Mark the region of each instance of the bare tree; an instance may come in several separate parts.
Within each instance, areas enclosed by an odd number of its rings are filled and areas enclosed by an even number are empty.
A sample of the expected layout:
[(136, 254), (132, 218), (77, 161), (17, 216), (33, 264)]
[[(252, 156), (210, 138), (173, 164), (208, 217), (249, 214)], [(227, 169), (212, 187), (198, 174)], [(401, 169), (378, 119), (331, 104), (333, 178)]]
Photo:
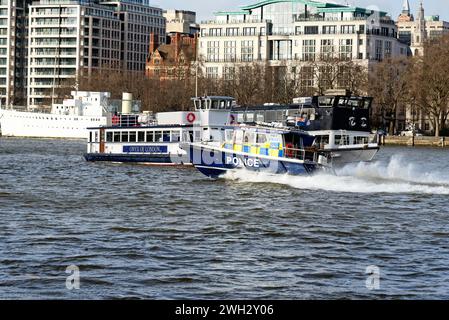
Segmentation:
[(449, 34), (440, 38), (431, 40), (425, 45), (423, 57), (416, 62), (416, 71), (419, 75), (415, 78), (419, 85), (416, 87), (419, 91), (419, 107), (428, 117), (434, 129), (436, 138), (440, 135), (440, 131), (444, 129), (449, 115)]
[(397, 118), (397, 113), (400, 106), (405, 106), (406, 102), (407, 92), (409, 83), (408, 82), (407, 71), (409, 67), (409, 60), (406, 58), (398, 58), (394, 59), (390, 58), (379, 63), (371, 74), (369, 80), (369, 93), (375, 97), (375, 102), (381, 109), (380, 111), (383, 121), (388, 122), (388, 130), (390, 134), (394, 134), (396, 130)]

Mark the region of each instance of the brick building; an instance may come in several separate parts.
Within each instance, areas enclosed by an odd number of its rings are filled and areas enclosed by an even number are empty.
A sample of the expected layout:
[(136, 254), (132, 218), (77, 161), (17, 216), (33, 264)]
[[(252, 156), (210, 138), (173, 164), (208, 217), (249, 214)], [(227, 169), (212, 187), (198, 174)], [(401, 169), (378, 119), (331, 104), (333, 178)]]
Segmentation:
[(196, 60), (197, 46), (198, 39), (196, 35), (177, 33), (173, 33), (168, 36), (166, 44), (159, 45), (157, 37), (153, 32), (150, 37), (150, 41), (149, 56), (146, 65), (146, 73), (147, 77), (156, 77), (162, 80), (175, 79), (182, 79), (189, 71)]

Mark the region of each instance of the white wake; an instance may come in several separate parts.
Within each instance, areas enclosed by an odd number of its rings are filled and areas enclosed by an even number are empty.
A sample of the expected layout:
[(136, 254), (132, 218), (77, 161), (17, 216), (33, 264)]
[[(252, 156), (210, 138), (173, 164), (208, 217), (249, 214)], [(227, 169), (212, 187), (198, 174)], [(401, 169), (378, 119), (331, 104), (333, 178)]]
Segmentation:
[(367, 163), (349, 164), (342, 168), (336, 170), (336, 174), (324, 173), (319, 173), (309, 176), (278, 175), (265, 173), (260, 173), (242, 170), (227, 173), (224, 178), (239, 182), (262, 183), (272, 183), (288, 185), (295, 188), (309, 190), (321, 190), (337, 192), (356, 193), (393, 193), (416, 194), (440, 194), (449, 195), (449, 172), (434, 171), (426, 170), (425, 164), (415, 163), (409, 163), (402, 157), (398, 156), (394, 156), (386, 162), (379, 161)]

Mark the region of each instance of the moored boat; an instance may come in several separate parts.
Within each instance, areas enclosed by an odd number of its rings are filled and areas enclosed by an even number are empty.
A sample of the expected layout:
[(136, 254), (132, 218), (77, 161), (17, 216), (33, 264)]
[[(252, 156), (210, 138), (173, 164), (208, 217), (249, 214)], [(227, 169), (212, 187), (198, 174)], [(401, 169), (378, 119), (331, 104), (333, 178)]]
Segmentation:
[(110, 125), (114, 115), (118, 113), (127, 114), (136, 114), (140, 112), (140, 107), (139, 102), (132, 100), (132, 95), (128, 93), (123, 93), (123, 100), (112, 100), (110, 92), (101, 92), (71, 91), (72, 98), (64, 100), (62, 104), (53, 104), (49, 110), (43, 108), (30, 110), (25, 108), (0, 107), (0, 131), (2, 136), (15, 137), (48, 138), (57, 138), (86, 139), (88, 134), (87, 127), (104, 126)]

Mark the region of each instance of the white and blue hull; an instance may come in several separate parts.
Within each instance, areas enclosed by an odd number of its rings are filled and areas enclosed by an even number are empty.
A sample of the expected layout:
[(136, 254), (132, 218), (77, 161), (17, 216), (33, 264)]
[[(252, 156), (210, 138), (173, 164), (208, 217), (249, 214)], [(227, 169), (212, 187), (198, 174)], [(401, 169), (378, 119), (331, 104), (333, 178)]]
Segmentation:
[(326, 167), (312, 161), (305, 161), (294, 159), (256, 155), (225, 149), (206, 146), (196, 144), (188, 145), (190, 160), (197, 169), (206, 176), (213, 178), (218, 178), (231, 171), (246, 170), (254, 172), (263, 172), (273, 174), (308, 175), (314, 174), (317, 170), (326, 170)]

